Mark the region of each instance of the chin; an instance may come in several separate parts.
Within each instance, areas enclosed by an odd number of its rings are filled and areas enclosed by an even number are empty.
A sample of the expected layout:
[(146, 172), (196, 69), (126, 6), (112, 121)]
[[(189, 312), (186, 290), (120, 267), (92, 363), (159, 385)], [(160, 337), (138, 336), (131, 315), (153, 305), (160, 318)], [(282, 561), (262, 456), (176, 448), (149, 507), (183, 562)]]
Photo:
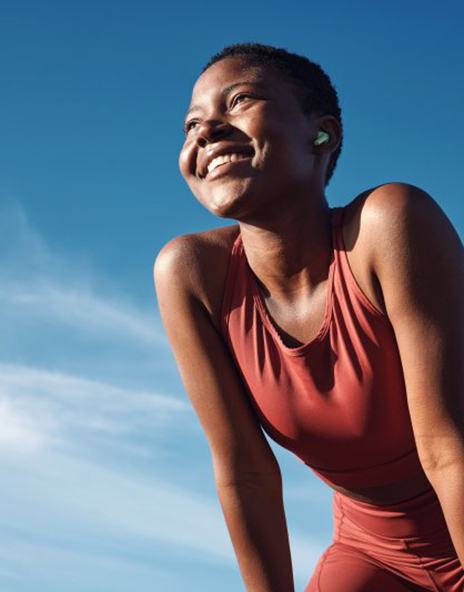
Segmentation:
[(241, 206), (242, 200), (236, 196), (234, 197), (229, 194), (216, 196), (206, 204), (202, 204), (215, 216), (221, 218), (227, 218), (236, 219), (240, 217), (240, 213), (243, 208)]
[(245, 209), (249, 210), (250, 201), (252, 198), (252, 191), (245, 179), (239, 179), (240, 183), (234, 182), (217, 184), (214, 188), (212, 187), (197, 197), (198, 201), (209, 211), (216, 217), (237, 219), (244, 214)]

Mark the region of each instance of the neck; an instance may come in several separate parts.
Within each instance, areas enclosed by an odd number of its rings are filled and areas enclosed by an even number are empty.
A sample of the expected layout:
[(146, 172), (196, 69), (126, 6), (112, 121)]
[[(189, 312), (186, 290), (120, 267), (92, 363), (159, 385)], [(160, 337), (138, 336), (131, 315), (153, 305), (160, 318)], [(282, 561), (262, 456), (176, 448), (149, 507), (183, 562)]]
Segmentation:
[(284, 302), (290, 302), (311, 294), (319, 283), (327, 277), (332, 251), (332, 244), (330, 222), (330, 209), (324, 197), (316, 202), (306, 200), (282, 211), (282, 202), (280, 202), (280, 210), (274, 214), (268, 211), (266, 220), (257, 222), (240, 222), (241, 237), (248, 262), (265, 296)]

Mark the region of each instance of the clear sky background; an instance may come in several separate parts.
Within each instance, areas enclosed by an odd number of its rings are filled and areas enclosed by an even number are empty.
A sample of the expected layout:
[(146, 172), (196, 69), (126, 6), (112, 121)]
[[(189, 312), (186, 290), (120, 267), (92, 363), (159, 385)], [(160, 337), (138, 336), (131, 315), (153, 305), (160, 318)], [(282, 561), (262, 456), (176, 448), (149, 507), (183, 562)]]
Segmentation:
[[(463, 198), (464, 12), (462, 2), (403, 1), (263, 2), (177, 2), (107, 1), (3, 2), (0, 14), (0, 479), (0, 592), (128, 592), (133, 590), (231, 592), (243, 589), (216, 497), (206, 442), (185, 394), (159, 320), (152, 282), (152, 263), (161, 246), (174, 236), (233, 223), (215, 218), (196, 202), (177, 171), (177, 154), (183, 139), (182, 122), (195, 78), (208, 57), (229, 43), (258, 40), (309, 56), (327, 70), (340, 94), (345, 126), (344, 149), (327, 193), (331, 206), (344, 205), (364, 189), (387, 181), (405, 181), (422, 187), (438, 201), (462, 236), (464, 227)], [(276, 451), (283, 468), (286, 506), (298, 590), (303, 590), (317, 559), (331, 539), (331, 492), (286, 451)]]

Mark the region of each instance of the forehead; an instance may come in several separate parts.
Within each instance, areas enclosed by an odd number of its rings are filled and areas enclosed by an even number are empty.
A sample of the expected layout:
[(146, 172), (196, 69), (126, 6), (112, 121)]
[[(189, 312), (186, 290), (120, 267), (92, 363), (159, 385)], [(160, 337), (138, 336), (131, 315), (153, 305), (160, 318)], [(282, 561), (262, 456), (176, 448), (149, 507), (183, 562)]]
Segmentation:
[(225, 93), (229, 88), (241, 83), (255, 84), (268, 89), (275, 93), (283, 93), (294, 92), (294, 88), (289, 81), (285, 80), (284, 75), (279, 73), (271, 66), (255, 64), (246, 59), (238, 57), (229, 57), (216, 62), (200, 75), (193, 88), (191, 102), (189, 111), (196, 108), (202, 101), (217, 94), (217, 95)]

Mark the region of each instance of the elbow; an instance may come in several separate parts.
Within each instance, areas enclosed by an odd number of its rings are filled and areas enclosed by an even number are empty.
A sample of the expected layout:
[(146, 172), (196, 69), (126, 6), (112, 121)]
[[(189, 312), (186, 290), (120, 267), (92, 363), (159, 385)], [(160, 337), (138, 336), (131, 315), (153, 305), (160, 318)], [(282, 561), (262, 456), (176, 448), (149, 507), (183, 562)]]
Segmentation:
[(424, 472), (432, 483), (435, 478), (442, 476), (450, 471), (454, 472), (458, 468), (464, 470), (464, 441), (453, 439), (441, 444), (440, 446), (430, 446), (422, 450), (418, 448), (419, 458)]

